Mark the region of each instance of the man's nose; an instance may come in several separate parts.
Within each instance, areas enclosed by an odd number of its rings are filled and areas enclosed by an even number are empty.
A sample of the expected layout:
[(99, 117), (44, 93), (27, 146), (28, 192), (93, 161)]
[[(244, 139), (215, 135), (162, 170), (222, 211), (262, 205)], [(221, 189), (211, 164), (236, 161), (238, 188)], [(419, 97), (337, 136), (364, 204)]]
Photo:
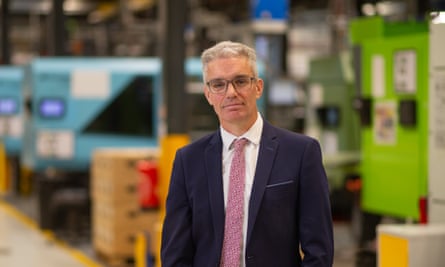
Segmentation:
[(234, 85), (233, 86), (233, 82), (229, 82), (227, 86), (227, 90), (226, 94), (234, 94), (234, 93), (236, 94), (237, 92)]

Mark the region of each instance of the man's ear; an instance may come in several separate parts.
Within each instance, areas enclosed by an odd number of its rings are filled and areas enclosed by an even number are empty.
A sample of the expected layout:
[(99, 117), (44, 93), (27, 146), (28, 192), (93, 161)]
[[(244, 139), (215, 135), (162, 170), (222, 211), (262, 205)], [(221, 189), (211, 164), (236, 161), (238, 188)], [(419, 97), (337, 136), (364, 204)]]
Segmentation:
[(209, 90), (208, 91), (207, 87), (204, 87), (204, 94), (209, 104), (209, 105), (213, 106), (213, 103), (212, 103)]
[(255, 84), (255, 87), (257, 99), (261, 97), (263, 93), (264, 85), (264, 81), (262, 79), (258, 79)]

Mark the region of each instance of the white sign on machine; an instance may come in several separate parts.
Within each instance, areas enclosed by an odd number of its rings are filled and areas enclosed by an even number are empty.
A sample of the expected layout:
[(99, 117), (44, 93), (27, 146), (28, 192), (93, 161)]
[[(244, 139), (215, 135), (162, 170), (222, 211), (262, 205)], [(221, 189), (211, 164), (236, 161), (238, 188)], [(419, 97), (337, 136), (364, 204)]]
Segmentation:
[(39, 157), (46, 158), (69, 159), (73, 158), (74, 152), (74, 132), (67, 130), (42, 130), (37, 133), (36, 152)]

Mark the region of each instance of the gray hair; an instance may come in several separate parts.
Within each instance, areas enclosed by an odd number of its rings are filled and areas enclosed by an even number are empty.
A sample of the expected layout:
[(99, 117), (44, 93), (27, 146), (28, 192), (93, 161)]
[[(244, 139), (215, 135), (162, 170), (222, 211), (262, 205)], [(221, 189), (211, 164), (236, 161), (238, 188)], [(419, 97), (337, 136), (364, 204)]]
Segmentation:
[(209, 63), (215, 59), (224, 58), (239, 57), (243, 57), (247, 58), (252, 68), (253, 74), (258, 78), (258, 72), (256, 62), (256, 54), (255, 50), (248, 46), (241, 43), (229, 41), (222, 41), (211, 47), (203, 51), (201, 55), (202, 68), (203, 72), (203, 77), (205, 81), (206, 69)]

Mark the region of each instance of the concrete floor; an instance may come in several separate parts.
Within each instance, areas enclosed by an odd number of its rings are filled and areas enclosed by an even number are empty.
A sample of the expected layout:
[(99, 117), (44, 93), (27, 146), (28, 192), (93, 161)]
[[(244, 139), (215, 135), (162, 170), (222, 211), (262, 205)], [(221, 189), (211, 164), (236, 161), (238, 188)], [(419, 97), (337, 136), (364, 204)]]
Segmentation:
[(355, 267), (355, 254), (357, 250), (357, 247), (352, 228), (350, 222), (335, 222), (334, 225), (334, 240), (335, 244), (334, 259), (334, 263), (333, 267)]
[(33, 222), (26, 218), (11, 207), (4, 204), (0, 204), (0, 266), (11, 267), (23, 267), (27, 266), (40, 267), (50, 267), (54, 266), (73, 267), (94, 266), (92, 265), (85, 265), (89, 259), (79, 255), (76, 251), (53, 238), (51, 234), (42, 232), (35, 226)]

